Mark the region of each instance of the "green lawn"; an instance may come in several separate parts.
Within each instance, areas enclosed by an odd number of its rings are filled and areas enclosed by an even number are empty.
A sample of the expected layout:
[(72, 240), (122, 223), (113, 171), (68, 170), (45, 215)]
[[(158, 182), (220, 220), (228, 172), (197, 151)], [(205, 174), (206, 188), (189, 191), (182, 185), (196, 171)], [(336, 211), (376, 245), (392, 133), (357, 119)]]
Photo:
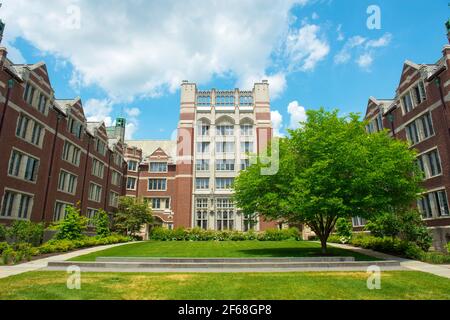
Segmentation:
[[(74, 258), (73, 261), (94, 261), (98, 257), (175, 257), (179, 258), (188, 257), (190, 258), (195, 257), (235, 258), (242, 257), (309, 257), (322, 256), (319, 243), (304, 241), (282, 241), (276, 242), (254, 241), (230, 241), (220, 242), (216, 241), (202, 242), (168, 242), (148, 241), (135, 244), (125, 245), (94, 253)], [(374, 261), (379, 259), (374, 258), (346, 250), (329, 247), (328, 251), (330, 256), (353, 256), (356, 260), (365, 261)]]
[(0, 300), (16, 299), (25, 300), (31, 299), (54, 300), (85, 300), (98, 299), (103, 300), (146, 299), (159, 300), (189, 299), (198, 300), (222, 299), (229, 300), (254, 300), (277, 299), (301, 300), (372, 299), (441, 299), (450, 300), (450, 280), (424, 273), (412, 271), (387, 271), (382, 273), (381, 290), (368, 290), (366, 284), (368, 275), (363, 272), (316, 272), (294, 273), (202, 273), (198, 274), (138, 273), (81, 273), (81, 290), (70, 290), (66, 288), (67, 272), (32, 272), (0, 280)]

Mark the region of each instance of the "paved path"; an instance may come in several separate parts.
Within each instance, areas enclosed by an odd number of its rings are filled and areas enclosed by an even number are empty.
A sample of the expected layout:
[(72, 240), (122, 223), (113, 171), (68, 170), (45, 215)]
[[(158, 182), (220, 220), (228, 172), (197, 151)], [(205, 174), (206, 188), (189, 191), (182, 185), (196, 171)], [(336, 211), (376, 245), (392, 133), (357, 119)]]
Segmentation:
[(443, 277), (450, 279), (450, 267), (443, 265), (435, 265), (414, 260), (406, 259), (382, 253), (367, 249), (355, 247), (349, 245), (329, 243), (329, 245), (335, 247), (349, 250), (370, 256), (383, 259), (400, 261), (401, 266), (411, 270), (419, 271), (428, 273)]
[(127, 245), (133, 243), (120, 243), (122, 244), (117, 244), (95, 247), (80, 250), (68, 253), (57, 255), (42, 259), (32, 261), (18, 265), (10, 266), (0, 266), (0, 279), (19, 274), (23, 273), (37, 270), (42, 269), (47, 267), (48, 262), (53, 261), (62, 261), (66, 260), (83, 255), (115, 247), (120, 246)]

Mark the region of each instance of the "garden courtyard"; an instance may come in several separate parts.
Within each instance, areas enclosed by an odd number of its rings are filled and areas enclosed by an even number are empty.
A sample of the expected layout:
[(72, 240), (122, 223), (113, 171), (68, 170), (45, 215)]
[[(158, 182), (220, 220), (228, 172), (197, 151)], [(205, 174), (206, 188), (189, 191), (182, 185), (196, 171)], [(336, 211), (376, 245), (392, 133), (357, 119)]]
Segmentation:
[[(207, 272), (203, 273), (163, 272), (154, 273), (134, 272), (125, 273), (113, 272), (81, 272), (81, 290), (71, 290), (67, 288), (68, 273), (64, 271), (50, 271), (39, 270), (0, 279), (0, 300), (17, 299), (74, 300), (98, 299), (105, 300), (143, 299), (162, 300), (205, 300), (214, 299), (237, 300), (292, 299), (296, 300), (383, 299), (437, 299), (450, 300), (450, 280), (430, 274), (416, 271), (382, 271), (381, 276), (381, 290), (370, 290), (366, 287), (369, 275), (365, 272), (349, 271), (289, 272), (245, 272), (237, 273), (226, 271), (218, 273)], [(239, 241), (171, 242), (151, 241), (128, 244), (76, 257), (70, 260), (77, 261), (94, 261), (99, 257), (157, 257), (202, 258), (206, 257), (247, 258), (320, 257), (320, 244), (314, 242), (289, 240), (276, 242), (266, 241)], [(329, 247), (329, 256), (341, 256), (354, 257), (356, 261), (374, 261), (378, 259), (347, 250)]]

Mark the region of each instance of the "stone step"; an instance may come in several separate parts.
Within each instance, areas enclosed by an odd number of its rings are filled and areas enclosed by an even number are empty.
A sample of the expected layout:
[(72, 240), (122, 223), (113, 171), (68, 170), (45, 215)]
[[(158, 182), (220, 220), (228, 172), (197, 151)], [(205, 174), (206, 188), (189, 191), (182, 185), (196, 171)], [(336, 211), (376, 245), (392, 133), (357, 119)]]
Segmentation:
[(97, 257), (96, 262), (126, 262), (149, 263), (275, 263), (298, 262), (350, 262), (355, 261), (355, 257), (310, 257), (276, 258), (158, 258), (136, 257)]
[(260, 262), (251, 263), (247, 262), (236, 262), (232, 263), (228, 262), (192, 263), (187, 262), (181, 263), (133, 262), (93, 262), (59, 261), (47, 263), (49, 268), (63, 268), (71, 266), (77, 266), (81, 268), (98, 269), (116, 269), (121, 270), (134, 269), (132, 270), (141, 269), (258, 269), (262, 268), (281, 269), (327, 268), (365, 268), (370, 266), (389, 267), (400, 267), (400, 261), (363, 261), (341, 262)]

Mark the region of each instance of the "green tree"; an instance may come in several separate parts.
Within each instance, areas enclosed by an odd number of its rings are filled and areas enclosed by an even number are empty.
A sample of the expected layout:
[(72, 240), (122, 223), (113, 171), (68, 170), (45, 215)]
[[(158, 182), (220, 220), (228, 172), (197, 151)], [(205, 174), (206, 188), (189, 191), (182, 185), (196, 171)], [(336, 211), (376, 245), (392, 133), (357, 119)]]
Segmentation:
[(352, 225), (349, 219), (345, 218), (338, 218), (336, 222), (336, 233), (341, 239), (339, 240), (343, 243), (347, 243), (352, 237)]
[(64, 219), (55, 226), (58, 231), (57, 235), (56, 233), (56, 238), (60, 240), (66, 239), (67, 240), (76, 240), (80, 239), (84, 237), (84, 232), (86, 231), (88, 223), (88, 218), (80, 214), (80, 209), (70, 206), (66, 206), (66, 214)]
[(93, 220), (93, 222), (97, 235), (98, 236), (104, 238), (102, 237), (107, 237), (111, 235), (110, 226), (110, 220), (108, 214), (103, 210), (99, 210), (99, 211), (95, 216)]
[(147, 203), (141, 199), (129, 197), (121, 197), (119, 200), (119, 207), (117, 212), (114, 217), (114, 229), (118, 232), (127, 235), (131, 236), (135, 236), (141, 229), (143, 225), (147, 224), (151, 224), (153, 221), (152, 212)]
[(289, 131), (290, 137), (281, 139), (279, 150), (269, 150), (269, 154), (277, 151), (279, 159), (279, 169), (276, 175), (262, 175), (261, 170), (268, 161), (260, 156), (257, 163), (241, 173), (235, 183), (235, 202), (247, 213), (257, 212), (270, 219), (280, 219), (292, 223), (303, 223), (309, 226), (320, 239), (323, 253), (327, 252), (327, 240), (339, 218), (350, 219), (353, 215), (369, 219), (391, 208), (395, 210), (403, 210), (412, 204), (421, 190), (419, 186), (422, 176), (416, 164), (416, 155), (405, 142), (394, 139), (385, 131), (367, 135), (364, 122), (360, 121), (358, 114), (351, 114), (345, 117), (340, 117), (337, 110), (329, 112), (323, 109), (307, 112), (307, 121), (302, 123), (299, 129)]

